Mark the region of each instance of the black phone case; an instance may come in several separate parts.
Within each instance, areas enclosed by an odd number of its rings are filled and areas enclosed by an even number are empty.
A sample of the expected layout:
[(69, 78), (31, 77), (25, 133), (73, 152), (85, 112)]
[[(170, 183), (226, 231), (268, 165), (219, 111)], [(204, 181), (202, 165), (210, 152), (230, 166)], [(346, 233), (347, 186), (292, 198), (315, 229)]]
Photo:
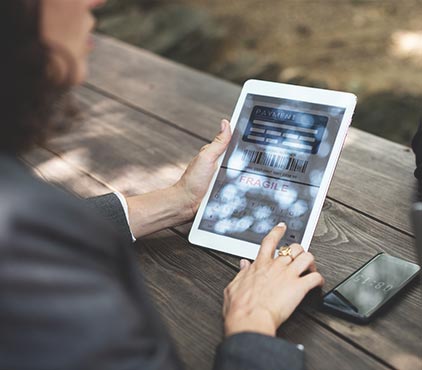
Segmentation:
[(364, 264), (339, 283), (322, 297), (321, 308), (325, 311), (335, 314), (337, 316), (359, 324), (368, 324), (386, 305), (386, 304), (392, 300), (402, 292), (420, 272), (420, 268), (404, 282), (397, 292), (384, 301), (377, 309), (368, 316), (361, 315), (357, 313), (355, 314), (351, 314), (328, 305), (324, 301), (325, 297), (332, 293), (342, 284), (353, 276), (358, 272), (363, 269), (369, 264), (376, 258), (380, 255), (387, 253), (383, 252), (380, 252), (375, 255), (371, 258)]

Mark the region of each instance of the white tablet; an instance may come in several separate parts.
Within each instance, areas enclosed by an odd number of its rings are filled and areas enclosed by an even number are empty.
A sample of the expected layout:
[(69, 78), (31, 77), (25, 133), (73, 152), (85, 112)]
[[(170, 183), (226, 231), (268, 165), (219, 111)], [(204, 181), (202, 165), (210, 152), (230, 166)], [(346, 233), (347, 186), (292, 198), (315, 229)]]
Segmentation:
[(279, 245), (298, 243), (308, 250), (351, 120), (356, 103), (356, 95), (346, 93), (249, 79), (244, 85), (231, 119), (232, 139), (226, 151), (219, 160), (219, 165), (195, 218), (189, 237), (190, 243), (247, 258), (255, 259), (264, 236), (278, 223), (282, 221), (288, 225), (286, 233)]

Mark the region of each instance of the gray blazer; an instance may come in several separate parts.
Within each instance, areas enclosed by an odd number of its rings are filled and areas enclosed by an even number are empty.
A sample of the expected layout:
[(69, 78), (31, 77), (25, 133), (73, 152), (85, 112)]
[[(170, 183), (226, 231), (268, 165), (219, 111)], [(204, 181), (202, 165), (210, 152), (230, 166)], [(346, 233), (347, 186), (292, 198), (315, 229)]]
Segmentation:
[[(0, 155), (0, 370), (82, 370), (182, 369), (181, 364), (168, 333), (156, 311), (150, 302), (131, 246), (131, 236), (122, 207), (117, 197), (111, 194), (82, 201), (34, 177), (26, 167), (13, 156)], [(303, 369), (304, 353), (285, 340), (252, 333), (243, 333), (226, 338), (218, 347), (214, 366), (216, 370)]]

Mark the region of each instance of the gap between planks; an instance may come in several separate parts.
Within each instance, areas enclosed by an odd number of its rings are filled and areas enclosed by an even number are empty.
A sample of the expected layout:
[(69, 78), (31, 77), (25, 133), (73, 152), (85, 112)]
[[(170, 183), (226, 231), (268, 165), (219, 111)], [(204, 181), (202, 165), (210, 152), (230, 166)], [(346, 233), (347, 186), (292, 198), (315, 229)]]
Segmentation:
[[(374, 360), (390, 369), (395, 369), (392, 365), (377, 356), (346, 336), (335, 330), (328, 325), (312, 315), (312, 314), (300, 307), (297, 309), (318, 325), (323, 327), (334, 335), (340, 338), (355, 348), (361, 351)], [(55, 157), (64, 162), (70, 167), (76, 169), (74, 170), (84, 176), (85, 176), (98, 183), (111, 191), (115, 190), (112, 186), (106, 183), (92, 174), (88, 173), (83, 169), (68, 161), (55, 151), (48, 148), (42, 148)], [(240, 269), (235, 264), (226, 259), (225, 259), (218, 254), (210, 250), (205, 249), (201, 249), (203, 253), (205, 253), (214, 259), (225, 265), (232, 270), (236, 272)], [(181, 232), (175, 228), (170, 228), (169, 231), (186, 242), (188, 242), (186, 236)], [(49, 176), (44, 176), (44, 174), (33, 166), (29, 161), (24, 158), (23, 159), (26, 163), (36, 170), (36, 172), (43, 178), (45, 179)]]
[[(79, 164), (73, 164), (73, 162), (63, 158), (63, 159), (66, 163), (66, 164), (75, 168), (78, 168), (79, 170), (78, 172), (82, 174), (86, 174), (87, 176), (88, 177), (93, 178), (87, 169), (83, 170), (80, 169), (78, 165)], [(129, 107), (125, 106), (121, 106), (129, 111), (131, 111), (136, 114), (136, 112), (139, 110), (137, 109), (132, 109), (134, 108), (126, 109)], [(156, 117), (152, 119), (159, 124), (163, 121), (160, 119), (158, 119), (158, 122)], [(193, 136), (189, 134), (189, 135), (185, 136), (185, 138), (189, 141), (190, 136), (191, 137), (193, 138)], [(102, 179), (101, 183), (108, 185), (106, 180)], [(96, 92), (92, 93), (95, 94), (99, 96), (104, 96), (104, 94), (99, 94)], [(352, 213), (358, 214), (353, 210), (352, 209)], [(116, 106), (121, 105), (121, 103), (117, 103)], [(150, 117), (150, 116), (146, 114), (145, 117)], [(176, 131), (181, 132), (180, 128)], [(90, 89), (86, 89), (88, 93), (90, 90)], [(110, 101), (114, 101), (114, 99), (110, 99)], [(335, 331), (333, 332), (337, 333), (336, 329), (334, 329)], [(365, 216), (360, 216), (363, 218), (365, 218)], [(334, 200), (332, 203), (336, 203)], [(198, 140), (201, 142), (202, 142), (202, 140)], [(59, 158), (61, 159), (60, 156), (59, 154)], [(344, 206), (342, 207), (347, 208), (349, 207), (344, 207)], [(378, 224), (381, 225), (382, 225), (382, 223)], [(52, 152), (50, 151), (49, 151), (50, 153)], [(236, 267), (233, 268), (236, 269)], [(146, 113), (141, 113), (144, 114)]]
[[(163, 118), (156, 114), (145, 109), (141, 108), (135, 104), (128, 101), (127, 100), (107, 91), (88, 82), (85, 82), (83, 86), (89, 90), (95, 93), (99, 94), (133, 110), (137, 111), (157, 120), (162, 123), (182, 132), (188, 135), (204, 142), (204, 144), (210, 143), (208, 139), (200, 135), (196, 134), (189, 130), (183, 128)], [(390, 224), (380, 219), (354, 207), (331, 196), (327, 196), (327, 198), (351, 210), (372, 220), (390, 228), (404, 235), (414, 238), (414, 235), (404, 230)]]

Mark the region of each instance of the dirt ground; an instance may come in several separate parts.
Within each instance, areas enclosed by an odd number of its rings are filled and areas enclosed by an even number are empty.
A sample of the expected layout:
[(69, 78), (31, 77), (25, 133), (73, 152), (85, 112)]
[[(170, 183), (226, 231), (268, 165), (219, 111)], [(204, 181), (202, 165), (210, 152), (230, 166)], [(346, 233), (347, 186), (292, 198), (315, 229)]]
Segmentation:
[[(140, 25), (145, 18), (151, 30), (151, 13), (166, 8), (181, 6), (193, 9), (201, 14), (206, 13), (208, 18), (200, 18), (198, 27), (209, 27), (199, 35), (217, 34), (214, 44), (211, 37), (205, 37), (210, 54), (206, 56), (211, 62), (199, 61), (197, 55), (204, 53), (192, 47), (188, 52), (182, 53), (186, 48), (179, 39), (178, 50), (163, 49), (163, 55), (238, 83), (254, 76), (285, 82), (355, 92), (359, 99), (353, 125), (386, 138), (408, 145), (422, 115), (422, 0), (376, 0), (372, 1), (354, 0), (166, 0), (137, 0), (136, 5)], [(114, 32), (120, 21), (107, 22), (108, 14), (104, 13), (98, 29), (131, 42), (152, 49), (157, 45), (155, 38), (153, 44), (131, 32)], [(156, 32), (175, 34), (179, 26), (174, 19), (163, 23), (164, 12)], [(189, 15), (180, 22), (187, 23), (193, 19), (193, 15)], [(145, 27), (139, 26), (139, 32), (145, 34)], [(113, 16), (122, 9), (113, 9)]]

